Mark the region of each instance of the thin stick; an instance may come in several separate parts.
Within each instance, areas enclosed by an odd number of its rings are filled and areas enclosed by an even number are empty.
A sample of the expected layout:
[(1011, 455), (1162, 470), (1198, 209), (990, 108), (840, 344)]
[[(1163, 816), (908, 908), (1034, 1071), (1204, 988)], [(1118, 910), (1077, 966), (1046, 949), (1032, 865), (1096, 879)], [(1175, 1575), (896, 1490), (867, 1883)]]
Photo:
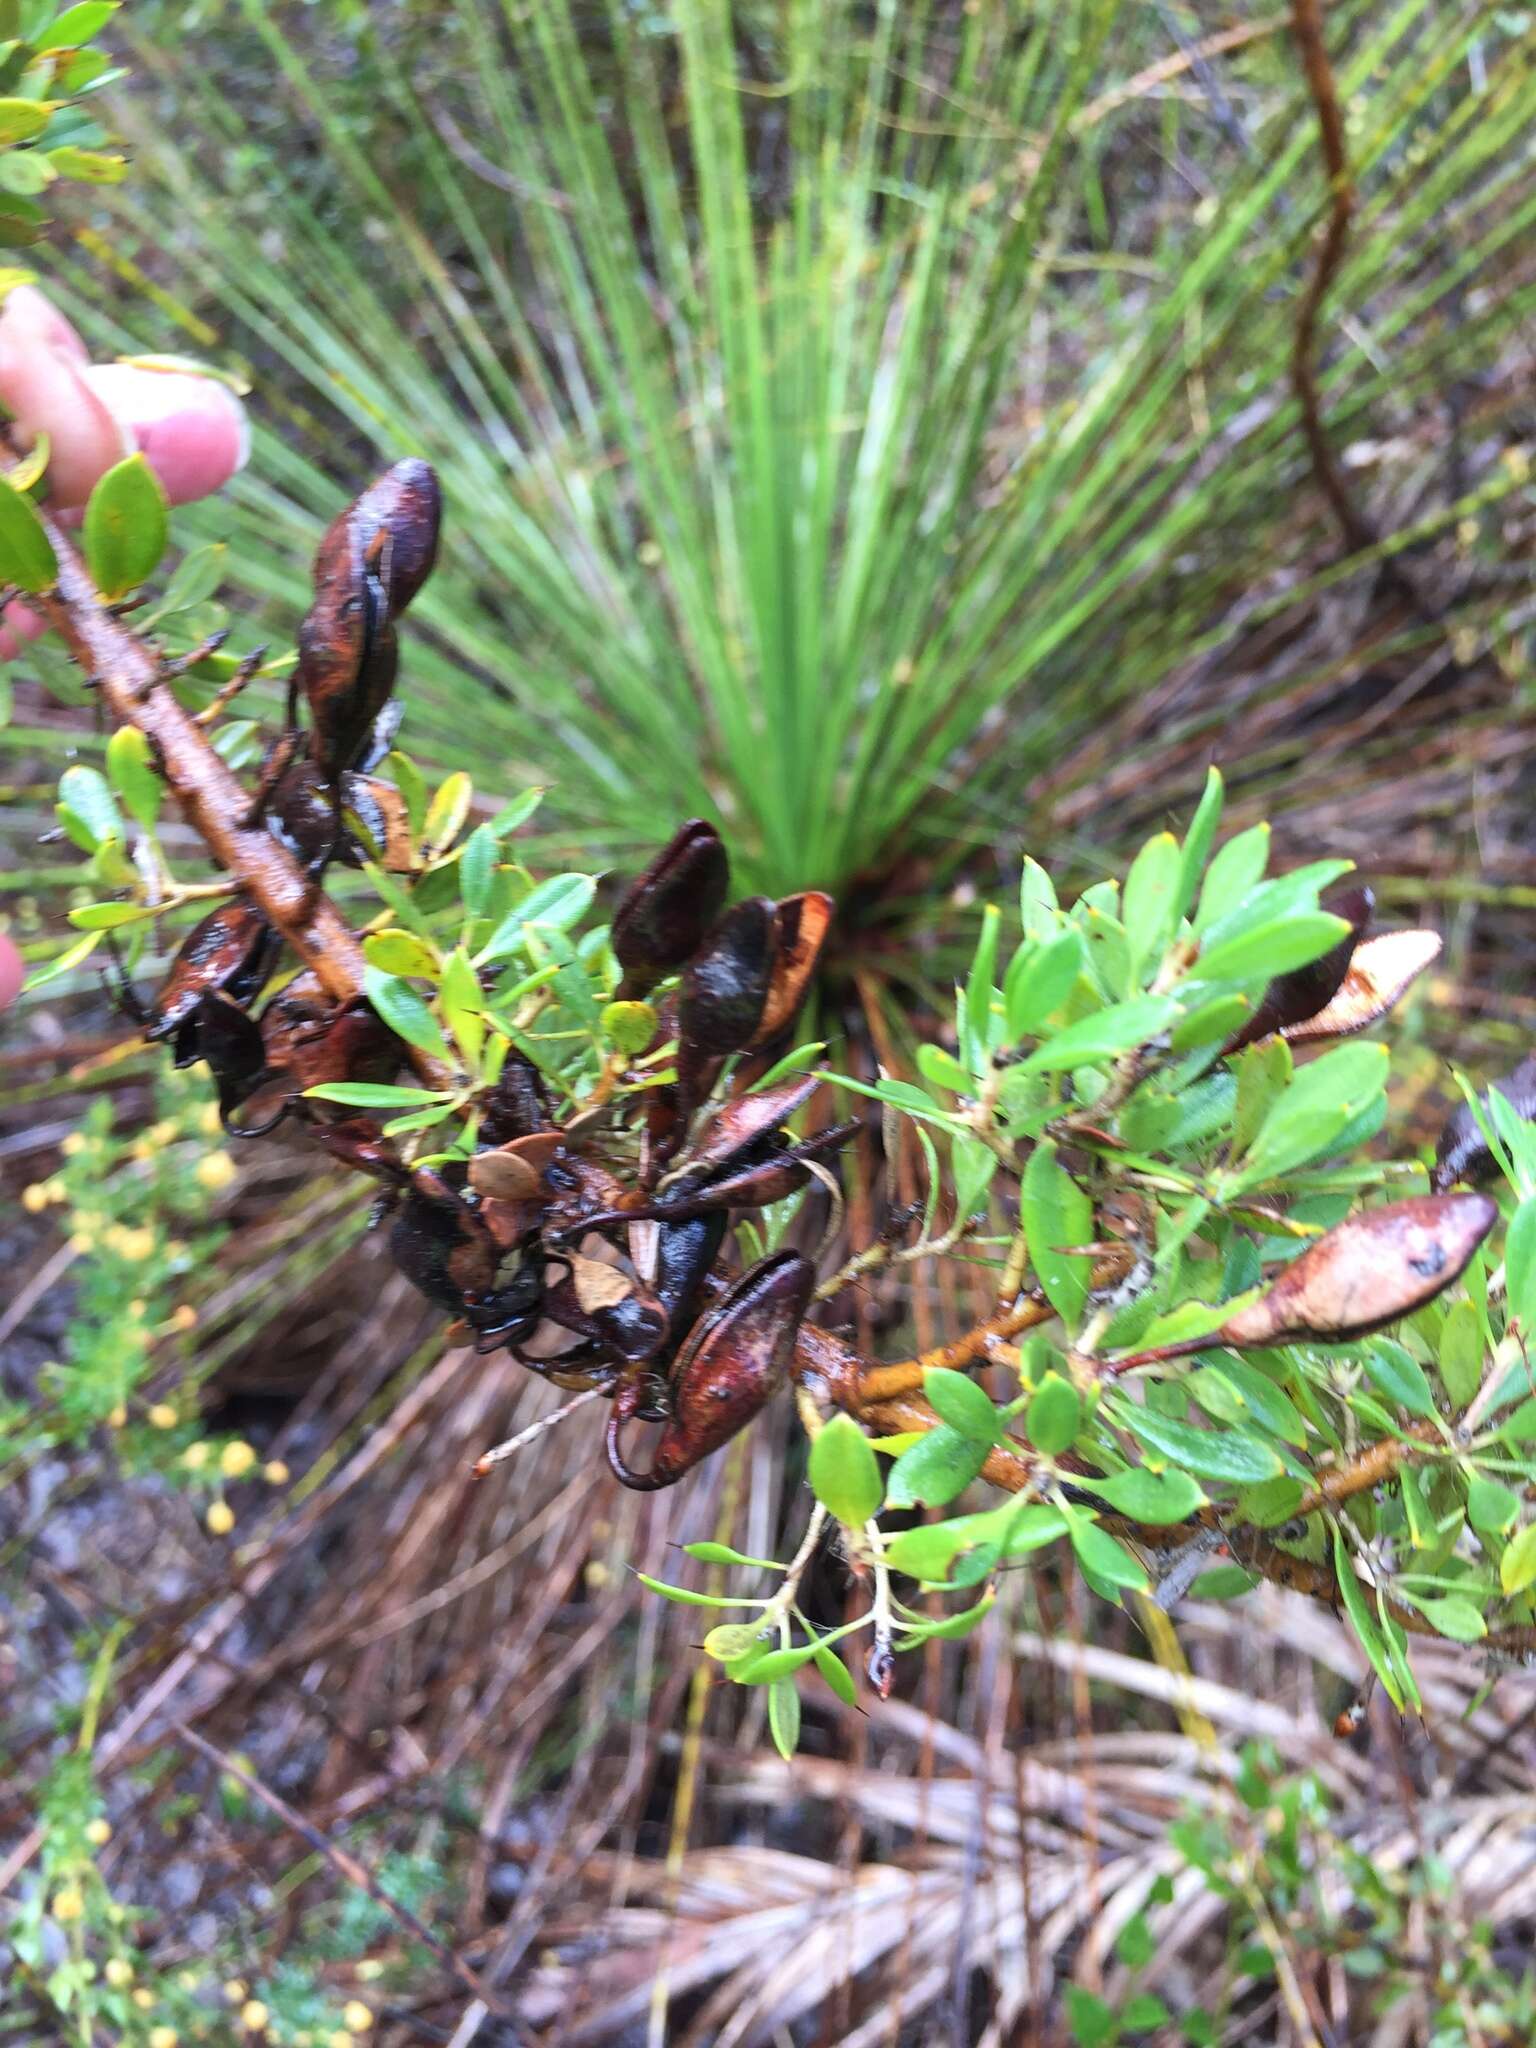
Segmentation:
[(480, 1456), (472, 1468), (472, 1477), (481, 1478), (497, 1465), (509, 1459), (525, 1446), (561, 1422), (582, 1406), (598, 1397), (604, 1389), (593, 1387), (582, 1391), (553, 1411), (541, 1417), (509, 1439), (499, 1444)]

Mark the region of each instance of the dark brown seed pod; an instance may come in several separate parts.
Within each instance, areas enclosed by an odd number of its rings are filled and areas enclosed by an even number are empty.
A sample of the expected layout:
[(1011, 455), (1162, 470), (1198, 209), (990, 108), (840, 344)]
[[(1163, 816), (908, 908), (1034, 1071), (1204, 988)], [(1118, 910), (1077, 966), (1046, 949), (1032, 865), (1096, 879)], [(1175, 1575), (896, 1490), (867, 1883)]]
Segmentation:
[(791, 1024), (804, 1000), (835, 909), (834, 899), (820, 891), (808, 891), (779, 900), (775, 910), (775, 954), (768, 996), (752, 1042), (756, 1046), (767, 1045)]
[(687, 821), (626, 891), (613, 917), (610, 943), (623, 971), (626, 995), (643, 994), (660, 978), (682, 966), (700, 945), (721, 910), (729, 885), (729, 858), (717, 832), (706, 820)]
[(260, 1029), (265, 1061), (264, 1090), (269, 1083), (285, 1105), (310, 1087), (345, 1082), (388, 1083), (398, 1071), (403, 1059), (403, 1044), (370, 1007), (362, 1001), (340, 1004), (324, 992), (316, 976), (308, 970), (282, 989), (261, 1012)]
[(820, 1084), (820, 1076), (812, 1075), (734, 1099), (723, 1106), (706, 1123), (688, 1154), (687, 1169), (691, 1175), (698, 1167), (716, 1167), (732, 1159), (752, 1145), (782, 1129), (801, 1107), (806, 1105)]
[(679, 1012), (681, 1038), (705, 1054), (721, 1056), (746, 1048), (758, 1031), (767, 1002), (776, 956), (776, 906), (768, 898), (752, 897), (736, 903), (715, 923), (700, 949), (685, 967)]
[(671, 1379), (672, 1416), (661, 1432), (650, 1470), (638, 1473), (624, 1463), (619, 1442), (622, 1427), (633, 1411), (633, 1400), (616, 1399), (607, 1432), (608, 1460), (622, 1483), (637, 1490), (654, 1490), (671, 1485), (750, 1422), (785, 1381), (797, 1335), (814, 1289), (814, 1272), (808, 1261), (791, 1251), (771, 1254), (744, 1274), (694, 1328), (678, 1357)]
[(668, 1336), (669, 1318), (660, 1300), (615, 1264), (570, 1252), (563, 1257), (564, 1273), (544, 1295), (544, 1313), (562, 1327), (589, 1341), (603, 1359), (633, 1365), (654, 1357)]
[(1203, 1344), (1266, 1347), (1314, 1338), (1341, 1342), (1365, 1336), (1416, 1311), (1459, 1277), (1498, 1218), (1496, 1204), (1482, 1194), (1445, 1194), (1415, 1197), (1363, 1212), (1334, 1227), (1299, 1256), (1262, 1297), (1237, 1313)]
[(335, 804), (331, 788), (315, 760), (299, 759), (278, 779), (265, 810), (274, 833), (305, 866), (312, 868), (333, 857), (354, 868), (371, 859), (390, 873), (410, 873), (416, 866), (407, 806), (395, 786), (363, 773), (349, 771), (342, 776), (343, 835), (339, 849), (336, 844)]
[[(1477, 1184), (1494, 1178), (1498, 1165), (1469, 1104), (1463, 1102), (1448, 1118), (1439, 1136), (1430, 1184), (1436, 1192), (1444, 1191), (1460, 1180)], [(1503, 1096), (1522, 1120), (1529, 1121), (1536, 1117), (1536, 1054), (1525, 1058), (1510, 1074), (1491, 1083), (1479, 1099), (1486, 1117), (1490, 1091)]]
[(1320, 1011), (1298, 1023), (1284, 1027), (1282, 1035), (1292, 1044), (1305, 1044), (1352, 1035), (1369, 1027), (1393, 1008), (1417, 978), (1438, 957), (1442, 942), (1437, 934), (1421, 929), (1379, 935), (1365, 940), (1355, 949), (1343, 982), (1336, 995)]
[(1321, 907), (1347, 921), (1352, 929), (1320, 958), (1272, 979), (1247, 1022), (1223, 1050), (1228, 1055), (1290, 1026), (1301, 1025), (1326, 1007), (1342, 987), (1357, 949), (1369, 925), (1375, 904), (1374, 892), (1364, 885), (1334, 893)]
[(414, 457), (398, 461), (355, 500), (350, 512), (357, 528), (365, 566), (378, 578), (391, 613), (397, 615), (409, 606), (436, 565), (442, 507), (440, 480), (429, 464)]
[(294, 689), (303, 691), (310, 712), (312, 753), (325, 778), (332, 782), (361, 755), (390, 696), (398, 667), (398, 648), (384, 584), (365, 558), (363, 526), (351, 505), (332, 524), (320, 542), (314, 564), (315, 598), (299, 629)]
[(187, 1027), (204, 995), (221, 994), (241, 1009), (255, 999), (269, 975), (280, 948), (278, 936), (263, 914), (250, 904), (237, 899), (209, 913), (186, 935), (150, 1005), (144, 1036), (149, 1042), (176, 1041), (176, 1064), (184, 1065), (201, 1056)]
[(257, 1088), (264, 1070), (264, 1055), (259, 1027), (246, 1011), (219, 994), (203, 994), (184, 1028), (190, 1049), (186, 1058), (178, 1057), (178, 1064), (188, 1064), (194, 1059), (206, 1060), (215, 1083), (220, 1117), (226, 1128), (243, 1135), (230, 1120)]

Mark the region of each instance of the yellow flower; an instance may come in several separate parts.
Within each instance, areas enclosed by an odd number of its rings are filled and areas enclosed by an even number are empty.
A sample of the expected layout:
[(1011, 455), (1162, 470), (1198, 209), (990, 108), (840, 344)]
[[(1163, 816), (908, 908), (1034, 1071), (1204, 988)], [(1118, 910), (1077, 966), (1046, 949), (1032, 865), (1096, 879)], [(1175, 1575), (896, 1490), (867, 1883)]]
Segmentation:
[(128, 1418), (128, 1412), (125, 1404), (119, 1402), (112, 1408), (107, 1417), (107, 1425), (114, 1429), (121, 1429), (126, 1425)]
[(195, 1170), (195, 1178), (202, 1187), (211, 1192), (218, 1192), (229, 1186), (236, 1177), (237, 1171), (234, 1162), (226, 1152), (215, 1152), (207, 1155), (199, 1162)]
[(177, 2048), (178, 2036), (174, 2027), (163, 2025), (151, 2029), (148, 2038), (148, 2048)]
[(269, 2015), (267, 2006), (260, 1999), (250, 1999), (243, 2004), (239, 2015), (242, 2026), (252, 2032), (264, 2031), (268, 2022)]
[(49, 1189), (43, 1183), (33, 1183), (23, 1188), (21, 1196), (22, 1206), (28, 1213), (35, 1214), (39, 1213), (48, 1206), (50, 1199)]
[(101, 1817), (95, 1817), (87, 1823), (84, 1831), (86, 1840), (92, 1845), (98, 1847), (105, 1846), (112, 1838), (113, 1831), (109, 1822)]
[(160, 1402), (151, 1406), (148, 1412), (147, 1419), (152, 1426), (158, 1429), (167, 1430), (175, 1427), (178, 1419), (176, 1408), (169, 1403)]
[(84, 1899), (78, 1888), (67, 1885), (55, 1893), (51, 1902), (51, 1913), (57, 1921), (69, 1923), (79, 1920), (84, 1912)]
[(207, 1464), (210, 1454), (210, 1446), (204, 1441), (198, 1441), (188, 1446), (182, 1454), (181, 1462), (188, 1470), (197, 1471)]
[(284, 1461), (274, 1459), (267, 1462), (263, 1468), (263, 1477), (270, 1485), (279, 1486), (285, 1484), (290, 1476), (289, 1468)]
[(220, 1468), (226, 1477), (239, 1478), (251, 1470), (257, 1462), (255, 1450), (247, 1443), (240, 1440), (233, 1440), (225, 1445), (220, 1456)]
[(86, 1148), (86, 1138), (82, 1132), (70, 1132), (60, 1142), (60, 1151), (63, 1156), (70, 1157), (76, 1156)]
[(351, 2000), (343, 2007), (343, 2019), (347, 2028), (354, 2033), (364, 2033), (372, 2026), (374, 2017), (369, 2007), (359, 2000)]
[(132, 1993), (133, 2002), (141, 2010), (147, 2011), (151, 2009), (155, 2002), (155, 1995), (148, 1989), (141, 1986)]
[(104, 1973), (107, 1983), (115, 1988), (122, 1989), (131, 1984), (134, 1972), (131, 1964), (121, 1957), (113, 1957), (104, 1965)]
[(248, 1988), (244, 1981), (239, 1979), (226, 1980), (222, 1987), (223, 1995), (229, 2003), (238, 2005), (244, 2003), (248, 1994)]
[(190, 1330), (197, 1325), (197, 1310), (188, 1304), (181, 1304), (174, 1309), (169, 1320), (171, 1328), (180, 1331)]
[(235, 1525), (235, 1516), (227, 1503), (221, 1500), (215, 1500), (208, 1508), (205, 1519), (209, 1532), (216, 1536), (228, 1535)]

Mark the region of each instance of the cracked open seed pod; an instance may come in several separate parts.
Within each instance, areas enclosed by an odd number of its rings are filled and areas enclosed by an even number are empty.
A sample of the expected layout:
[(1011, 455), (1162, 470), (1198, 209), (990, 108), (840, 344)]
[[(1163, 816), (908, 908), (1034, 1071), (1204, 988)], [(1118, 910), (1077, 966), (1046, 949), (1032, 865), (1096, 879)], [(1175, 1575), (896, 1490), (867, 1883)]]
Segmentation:
[[(1464, 1102), (1448, 1117), (1437, 1142), (1435, 1160), (1431, 1173), (1431, 1186), (1439, 1193), (1460, 1180), (1476, 1183), (1493, 1178), (1498, 1165), (1470, 1105)], [(1507, 1100), (1521, 1120), (1529, 1121), (1536, 1117), (1536, 1054), (1525, 1058), (1510, 1074), (1491, 1083), (1479, 1100), (1487, 1117), (1490, 1092), (1495, 1092)]]
[(753, 1039), (763, 1015), (774, 970), (777, 940), (776, 906), (769, 898), (751, 897), (736, 903), (719, 919), (685, 969), (679, 1011), (679, 1029), (685, 1042), (707, 1054), (721, 1056), (745, 1049)]
[(1353, 1035), (1369, 1027), (1393, 1009), (1420, 974), (1438, 957), (1442, 942), (1437, 934), (1422, 929), (1383, 934), (1363, 940), (1355, 949), (1338, 992), (1321, 1010), (1297, 1023), (1285, 1026), (1281, 1035), (1291, 1044), (1306, 1044)]
[(271, 971), (280, 945), (277, 935), (263, 914), (250, 904), (236, 899), (207, 914), (183, 941), (151, 1003), (143, 1034), (149, 1042), (173, 1041), (178, 1067), (204, 1056), (197, 1048), (195, 1014), (205, 995), (220, 994), (241, 1010), (256, 998)]
[(629, 887), (614, 914), (611, 930), (612, 948), (624, 972), (626, 992), (631, 995), (646, 993), (659, 979), (681, 967), (699, 947), (725, 901), (729, 880), (729, 857), (714, 827), (702, 819), (688, 820)]
[(1223, 1049), (1228, 1055), (1288, 1027), (1298, 1026), (1316, 1017), (1340, 991), (1374, 911), (1374, 891), (1363, 885), (1332, 894), (1321, 907), (1349, 923), (1351, 930), (1318, 959), (1280, 975), (1269, 982), (1251, 1017)]
[(778, 1389), (788, 1373), (798, 1331), (814, 1290), (814, 1270), (804, 1258), (793, 1252), (778, 1252), (759, 1262), (735, 1282), (712, 1311), (697, 1324), (679, 1354), (671, 1376), (671, 1418), (660, 1432), (650, 1470), (638, 1473), (623, 1462), (618, 1435), (631, 1410), (616, 1400), (606, 1436), (610, 1463), (623, 1483), (638, 1490), (655, 1490), (672, 1484), (751, 1421)]
[(1360, 1213), (1327, 1232), (1295, 1260), (1265, 1294), (1232, 1317), (1208, 1342), (1239, 1347), (1265, 1347), (1316, 1338), (1342, 1342), (1368, 1335), (1422, 1307), (1460, 1276), (1497, 1219), (1497, 1207), (1481, 1194), (1444, 1194), (1416, 1197)]

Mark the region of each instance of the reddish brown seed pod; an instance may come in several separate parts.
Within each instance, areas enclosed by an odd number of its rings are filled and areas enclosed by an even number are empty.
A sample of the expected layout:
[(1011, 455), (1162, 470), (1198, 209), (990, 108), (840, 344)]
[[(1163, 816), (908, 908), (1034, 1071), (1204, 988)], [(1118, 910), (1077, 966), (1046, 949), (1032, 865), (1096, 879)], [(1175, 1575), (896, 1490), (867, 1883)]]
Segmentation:
[(274, 833), (310, 869), (333, 857), (354, 868), (372, 859), (389, 873), (410, 873), (415, 868), (415, 852), (406, 803), (396, 787), (371, 775), (349, 771), (342, 776), (343, 836), (337, 847), (336, 810), (332, 788), (314, 759), (296, 760), (276, 782), (265, 809)]
[(767, 1045), (789, 1026), (803, 1003), (835, 909), (834, 899), (821, 891), (809, 891), (781, 899), (775, 907), (775, 955), (766, 1002), (751, 1043), (755, 1046)]
[(1493, 1200), (1481, 1194), (1443, 1194), (1416, 1197), (1362, 1212), (1335, 1226), (1299, 1256), (1264, 1295), (1233, 1316), (1207, 1343), (1240, 1347), (1268, 1347), (1312, 1338), (1341, 1342), (1365, 1336), (1416, 1311), (1459, 1277), (1498, 1218)]
[[(1470, 1105), (1464, 1102), (1448, 1118), (1440, 1134), (1430, 1178), (1432, 1188), (1440, 1193), (1460, 1180), (1477, 1183), (1494, 1178), (1498, 1165)], [(1507, 1100), (1519, 1118), (1528, 1122), (1536, 1117), (1536, 1055), (1526, 1057), (1510, 1074), (1491, 1083), (1490, 1088), (1479, 1098), (1486, 1118), (1490, 1093), (1496, 1092)]]
[(614, 914), (610, 943), (624, 973), (626, 994), (643, 994), (663, 976), (682, 966), (698, 948), (721, 910), (729, 885), (729, 859), (716, 829), (704, 819), (688, 820), (627, 890)]
[(563, 1273), (544, 1294), (544, 1314), (564, 1328), (589, 1341), (608, 1362), (616, 1359), (632, 1366), (651, 1358), (663, 1347), (669, 1332), (669, 1315), (660, 1300), (615, 1264), (569, 1252), (562, 1258)]
[(195, 1046), (195, 1033), (188, 1028), (204, 995), (220, 994), (241, 1010), (254, 1000), (271, 971), (281, 943), (271, 924), (252, 904), (236, 899), (207, 914), (184, 939), (151, 1003), (143, 1036), (151, 1042), (175, 1040), (176, 1065), (185, 1065), (202, 1056)]
[(1374, 891), (1363, 885), (1333, 894), (1321, 907), (1346, 920), (1352, 929), (1318, 959), (1271, 979), (1250, 1018), (1223, 1049), (1227, 1056), (1282, 1029), (1306, 1023), (1324, 1009), (1342, 988), (1356, 952), (1369, 925), (1375, 904)]
[(820, 1076), (811, 1075), (729, 1101), (706, 1122), (688, 1153), (688, 1172), (702, 1166), (718, 1166), (783, 1127), (808, 1102), (820, 1084)]
[(391, 612), (397, 615), (409, 606), (436, 565), (442, 510), (441, 487), (434, 469), (422, 459), (409, 458), (399, 461), (358, 496), (350, 510), (368, 570), (377, 576)]
[(1442, 943), (1438, 935), (1425, 929), (1382, 934), (1357, 945), (1339, 991), (1320, 1011), (1298, 1023), (1284, 1026), (1282, 1034), (1291, 1044), (1308, 1044), (1355, 1034), (1369, 1027), (1394, 1008), (1415, 980), (1438, 957)]
[(392, 691), (398, 666), (398, 648), (385, 585), (364, 551), (365, 527), (354, 504), (338, 515), (319, 543), (314, 564), (315, 597), (299, 629), (294, 691), (303, 691), (310, 712), (312, 753), (325, 778), (332, 783), (359, 758)]
[(770, 899), (755, 897), (739, 901), (716, 922), (703, 944), (685, 968), (679, 1011), (679, 1026), (682, 1039), (705, 1054), (720, 1056), (741, 1050), (754, 1039), (763, 1017), (775, 964), (777, 941), (776, 906)]
[(311, 1087), (342, 1082), (388, 1083), (398, 1071), (403, 1059), (403, 1044), (364, 1001), (340, 1004), (327, 995), (311, 970), (298, 975), (268, 1003), (259, 1020), (265, 1063), (264, 1083), (281, 1088), (284, 1105)]
[(790, 1251), (770, 1255), (741, 1276), (691, 1333), (676, 1361), (671, 1380), (671, 1417), (660, 1434), (650, 1470), (636, 1473), (622, 1458), (619, 1438), (633, 1405), (616, 1399), (607, 1430), (607, 1451), (613, 1471), (627, 1487), (652, 1491), (672, 1484), (726, 1442), (756, 1416), (786, 1378), (798, 1330), (814, 1290), (814, 1271), (807, 1260)]

